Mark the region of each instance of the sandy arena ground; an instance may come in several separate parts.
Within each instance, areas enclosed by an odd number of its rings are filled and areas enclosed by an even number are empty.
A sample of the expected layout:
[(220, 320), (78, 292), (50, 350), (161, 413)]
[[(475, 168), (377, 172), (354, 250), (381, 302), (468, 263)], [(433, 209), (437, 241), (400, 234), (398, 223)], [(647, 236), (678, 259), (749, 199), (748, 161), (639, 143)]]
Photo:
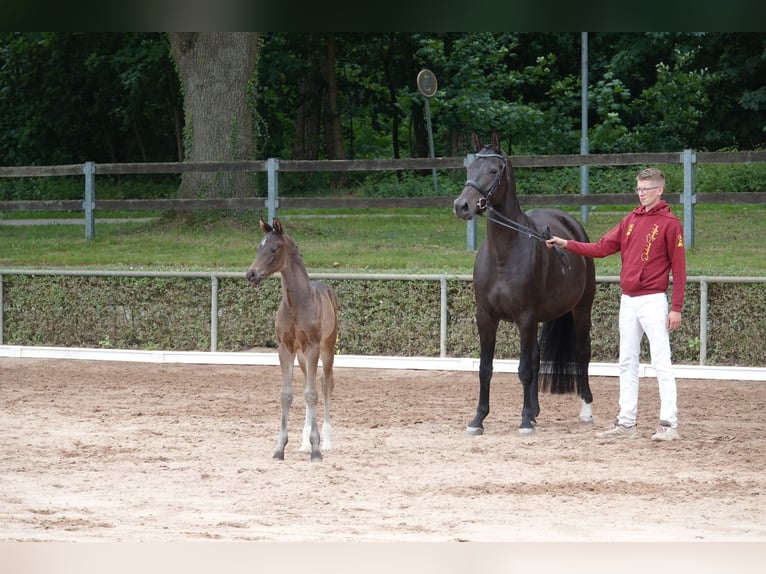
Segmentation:
[(334, 448), (314, 465), (298, 449), (303, 418), (302, 379), (297, 382), (285, 462), (272, 460), (279, 422), (279, 371), (277, 367), (147, 364), (94, 361), (3, 358), (0, 369), (0, 541), (432, 541), (766, 541), (766, 388), (762, 382), (678, 380), (682, 440), (670, 444), (650, 441), (658, 411), (656, 380), (642, 379), (638, 440), (604, 445), (595, 440), (594, 432), (608, 425), (616, 413), (618, 382), (613, 378), (592, 377), (595, 425), (578, 424), (579, 401), (573, 396), (542, 395), (538, 431), (528, 438), (517, 435), (522, 393), (516, 375), (496, 373), (485, 436), (469, 438), (462, 431), (474, 412), (478, 388), (477, 373), (387, 370), (337, 369), (332, 409)]

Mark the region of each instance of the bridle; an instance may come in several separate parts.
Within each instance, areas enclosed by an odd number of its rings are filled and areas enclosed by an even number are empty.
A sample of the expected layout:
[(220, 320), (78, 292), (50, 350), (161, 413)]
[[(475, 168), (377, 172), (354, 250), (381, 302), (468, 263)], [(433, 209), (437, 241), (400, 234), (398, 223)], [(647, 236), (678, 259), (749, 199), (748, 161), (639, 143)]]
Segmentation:
[(466, 181), (465, 186), (470, 186), (477, 190), (482, 196), (477, 205), (477, 209), (479, 213), (491, 207), (489, 204), (490, 197), (497, 187), (507, 167), (507, 158), (503, 155), (495, 153), (478, 153), (474, 155), (478, 158), (497, 158), (502, 160), (502, 166), (498, 173), (489, 190), (485, 190), (475, 181), (470, 179)]
[[(469, 186), (477, 190), (482, 196), (477, 203), (477, 214), (488, 212), (487, 219), (499, 225), (526, 235), (531, 238), (544, 242), (552, 237), (550, 229), (547, 225), (542, 233), (519, 223), (496, 210), (490, 203), (490, 199), (497, 187), (507, 167), (508, 162), (506, 154), (490, 153), (478, 153), (474, 155), (478, 158), (496, 158), (502, 160), (502, 166), (492, 184), (488, 190), (484, 190), (476, 181), (470, 179), (466, 181), (465, 186)], [(564, 252), (558, 245), (554, 245), (554, 249), (561, 259), (562, 273), (567, 269), (571, 269), (571, 266), (565, 262), (566, 257)]]

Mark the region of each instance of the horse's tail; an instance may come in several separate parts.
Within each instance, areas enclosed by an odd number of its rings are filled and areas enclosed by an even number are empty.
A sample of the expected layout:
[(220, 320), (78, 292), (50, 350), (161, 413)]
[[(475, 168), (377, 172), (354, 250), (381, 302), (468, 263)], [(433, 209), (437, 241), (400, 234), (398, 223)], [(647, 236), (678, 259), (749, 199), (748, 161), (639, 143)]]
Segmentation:
[(577, 344), (575, 324), (572, 311), (554, 320), (544, 322), (539, 340), (541, 356), (539, 383), (541, 388), (554, 394), (562, 394), (579, 392), (580, 371), (581, 367), (576, 360), (576, 348)]

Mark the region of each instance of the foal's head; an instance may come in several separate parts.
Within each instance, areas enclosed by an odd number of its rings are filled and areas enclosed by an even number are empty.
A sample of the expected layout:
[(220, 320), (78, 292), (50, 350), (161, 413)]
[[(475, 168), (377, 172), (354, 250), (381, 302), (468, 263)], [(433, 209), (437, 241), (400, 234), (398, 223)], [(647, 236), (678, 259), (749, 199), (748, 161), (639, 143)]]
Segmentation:
[(294, 242), (284, 233), (281, 223), (278, 219), (273, 219), (273, 226), (260, 219), (260, 226), (265, 234), (258, 246), (256, 257), (246, 272), (246, 278), (254, 286), (274, 273), (281, 271), (287, 263), (291, 251), (290, 247)]

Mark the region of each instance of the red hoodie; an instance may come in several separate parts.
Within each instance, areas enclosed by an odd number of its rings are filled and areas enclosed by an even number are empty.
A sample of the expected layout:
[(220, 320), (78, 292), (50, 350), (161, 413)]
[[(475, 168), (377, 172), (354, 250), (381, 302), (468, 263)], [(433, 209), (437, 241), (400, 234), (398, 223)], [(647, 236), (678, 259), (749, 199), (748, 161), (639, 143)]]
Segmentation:
[(680, 312), (683, 305), (686, 280), (686, 267), (682, 225), (678, 218), (671, 213), (669, 205), (665, 201), (661, 201), (648, 212), (642, 206), (638, 206), (617, 225), (609, 231), (596, 243), (587, 243), (568, 240), (567, 249), (573, 253), (584, 256), (599, 258), (613, 254), (620, 251), (622, 264), (620, 275), (620, 285), (623, 293), (630, 296), (664, 293), (668, 288), (670, 271), (672, 271), (673, 283), (671, 310)]

